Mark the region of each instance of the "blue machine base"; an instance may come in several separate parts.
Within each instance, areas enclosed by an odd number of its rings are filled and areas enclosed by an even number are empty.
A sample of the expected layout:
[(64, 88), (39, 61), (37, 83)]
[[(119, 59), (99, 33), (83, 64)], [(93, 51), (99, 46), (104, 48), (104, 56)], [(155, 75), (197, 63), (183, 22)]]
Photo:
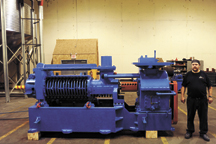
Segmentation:
[(33, 133), (38, 131), (45, 132), (63, 132), (64, 134), (68, 134), (74, 132), (98, 132), (104, 134), (115, 133), (122, 130), (142, 131), (149, 130), (170, 130), (174, 131), (174, 129), (171, 125), (171, 113), (159, 111), (160, 112), (144, 112), (140, 113), (136, 112), (129, 112), (123, 106), (107, 107), (93, 107), (89, 109), (85, 107), (46, 107), (36, 108), (36, 106), (31, 106), (33, 107), (29, 107), (29, 122), (30, 128), (28, 132)]

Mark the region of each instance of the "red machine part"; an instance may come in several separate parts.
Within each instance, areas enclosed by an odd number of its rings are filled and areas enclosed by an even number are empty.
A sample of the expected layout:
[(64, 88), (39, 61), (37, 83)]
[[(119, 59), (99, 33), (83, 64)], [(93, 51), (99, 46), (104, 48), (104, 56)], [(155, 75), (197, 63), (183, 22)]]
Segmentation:
[(126, 91), (124, 92), (129, 91), (131, 92), (132, 91), (137, 91), (137, 82), (121, 82), (121, 91)]
[(41, 6), (43, 6), (44, 0), (40, 0), (39, 2), (38, 0), (38, 5)]
[(39, 102), (36, 107), (36, 108), (40, 108), (41, 106), (41, 102)]
[(87, 102), (86, 104), (86, 108), (89, 108), (87, 109), (91, 108), (91, 106), (90, 102)]
[(178, 88), (177, 81), (172, 81), (174, 82), (169, 84), (173, 85), (173, 89), (176, 93), (176, 95), (174, 95), (173, 100), (173, 117), (172, 124), (177, 124), (178, 120)]

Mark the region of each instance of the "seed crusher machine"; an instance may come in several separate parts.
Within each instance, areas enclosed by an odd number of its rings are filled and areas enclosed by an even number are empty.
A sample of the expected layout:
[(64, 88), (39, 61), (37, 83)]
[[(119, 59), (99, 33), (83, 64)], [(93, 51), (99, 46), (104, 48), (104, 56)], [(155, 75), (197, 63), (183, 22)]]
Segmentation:
[[(38, 100), (33, 106), (29, 107), (29, 122), (30, 128), (28, 133), (43, 132), (51, 131), (52, 132), (60, 132), (67, 134), (74, 132), (97, 132), (104, 134), (115, 133), (122, 130), (141, 131), (161, 131), (169, 130), (174, 131), (174, 129), (171, 125), (172, 123), (172, 119), (176, 119), (176, 114), (174, 117), (173, 109), (176, 109), (177, 105), (176, 101), (172, 104), (170, 104), (171, 100), (176, 94), (170, 81), (167, 72), (161, 69), (163, 66), (173, 64), (170, 62), (157, 62), (156, 55), (156, 51), (153, 58), (141, 56), (138, 62), (132, 63), (139, 68), (139, 73), (125, 74), (117, 74), (113, 71), (117, 68), (112, 65), (112, 56), (101, 56), (101, 67), (94, 64), (45, 64), (39, 63), (34, 70), (34, 74), (31, 74), (27, 80), (25, 85), (26, 93), (29, 97), (34, 97)], [(85, 74), (75, 75), (54, 75), (52, 71), (59, 70), (90, 70), (93, 69), (97, 69), (101, 79), (94, 79), (90, 76)], [(137, 97), (136, 102), (133, 106), (129, 106), (124, 100), (124, 95), (121, 95), (121, 91), (137, 91)], [(130, 82), (120, 82), (120, 78), (131, 78), (134, 80)]]

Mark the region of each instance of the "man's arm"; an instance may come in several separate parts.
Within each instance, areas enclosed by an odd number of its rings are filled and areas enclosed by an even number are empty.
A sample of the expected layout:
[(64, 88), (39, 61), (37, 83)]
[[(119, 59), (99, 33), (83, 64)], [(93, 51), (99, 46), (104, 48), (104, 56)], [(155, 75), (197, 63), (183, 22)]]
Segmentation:
[(184, 96), (186, 88), (183, 86), (182, 85), (181, 92), (181, 102), (184, 103), (185, 103), (185, 97)]
[[(211, 96), (212, 96), (212, 87), (211, 85), (208, 89), (208, 95)], [(208, 101), (210, 105), (213, 101), (213, 98), (212, 97), (208, 97)]]

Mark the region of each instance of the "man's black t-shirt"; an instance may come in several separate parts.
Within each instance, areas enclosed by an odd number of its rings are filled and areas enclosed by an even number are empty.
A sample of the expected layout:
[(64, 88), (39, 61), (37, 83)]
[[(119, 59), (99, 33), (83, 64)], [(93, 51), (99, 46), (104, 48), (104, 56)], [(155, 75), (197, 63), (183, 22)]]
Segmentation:
[(206, 87), (208, 87), (208, 89), (211, 85), (211, 83), (208, 77), (204, 71), (200, 71), (199, 73), (194, 73), (191, 71), (189, 71), (184, 77), (183, 79), (182, 86), (189, 88), (188, 89), (187, 93), (189, 97), (196, 98), (204, 98), (202, 97), (206, 96)]

